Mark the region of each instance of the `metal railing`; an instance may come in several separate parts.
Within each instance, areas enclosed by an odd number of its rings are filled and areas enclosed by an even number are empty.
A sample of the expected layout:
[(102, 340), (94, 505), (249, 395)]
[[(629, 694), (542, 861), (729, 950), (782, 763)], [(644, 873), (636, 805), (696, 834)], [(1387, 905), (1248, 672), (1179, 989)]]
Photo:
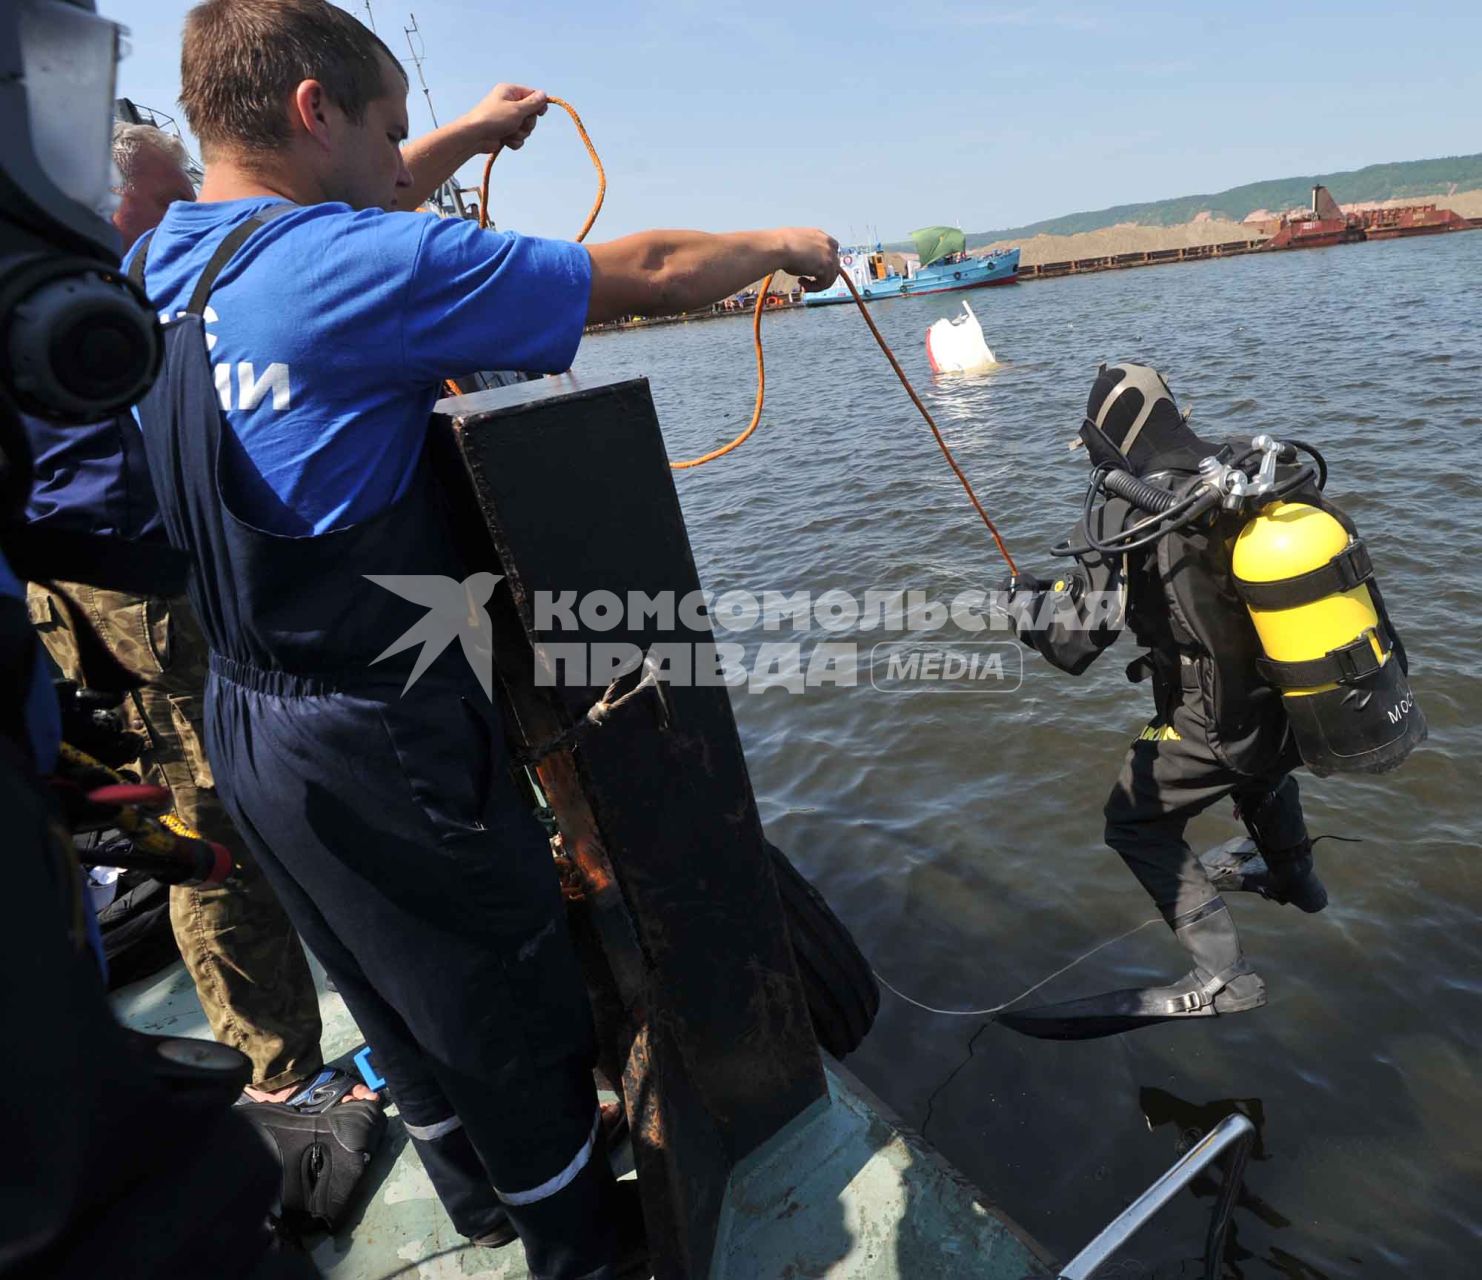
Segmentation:
[(1205, 1280), (1217, 1280), (1233, 1208), (1243, 1180), (1245, 1166), (1255, 1135), (1255, 1127), (1245, 1115), (1237, 1113), (1227, 1116), (1186, 1153), (1058, 1272), (1058, 1280), (1090, 1280), (1141, 1228), (1201, 1172), (1228, 1154), (1224, 1180), (1213, 1207), (1205, 1252)]

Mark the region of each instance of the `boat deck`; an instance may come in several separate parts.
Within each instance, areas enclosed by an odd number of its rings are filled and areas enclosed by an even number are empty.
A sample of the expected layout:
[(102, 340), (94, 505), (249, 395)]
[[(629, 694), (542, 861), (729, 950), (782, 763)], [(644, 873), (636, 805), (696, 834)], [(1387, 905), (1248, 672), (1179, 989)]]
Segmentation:
[[(773, 1280), (802, 1276), (852, 1280), (1019, 1280), (1053, 1274), (1035, 1245), (924, 1144), (892, 1121), (884, 1107), (842, 1070), (830, 1065), (830, 1099), (815, 1106), (737, 1168), (721, 1225), (712, 1280)], [(528, 1275), (519, 1247), (491, 1250), (471, 1245), (450, 1225), (392, 1107), (386, 1139), (371, 1167), (359, 1210), (343, 1230), (313, 1243), (312, 1260), (331, 1280), (454, 1280), (521, 1280)], [(191, 983), (179, 964), (115, 994), (113, 1008), (123, 1022), (144, 1032), (204, 1038), (210, 1035)], [(338, 995), (327, 990), (317, 966), (325, 1059), (346, 1067), (364, 1042)]]

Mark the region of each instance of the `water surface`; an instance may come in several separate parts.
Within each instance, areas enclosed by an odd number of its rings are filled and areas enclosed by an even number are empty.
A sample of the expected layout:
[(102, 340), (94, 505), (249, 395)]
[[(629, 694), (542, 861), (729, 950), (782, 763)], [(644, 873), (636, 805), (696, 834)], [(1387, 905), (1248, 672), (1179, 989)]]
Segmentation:
[[(1098, 361), (1136, 358), (1162, 367), (1203, 435), (1293, 434), (1323, 448), (1334, 469), (1328, 492), (1359, 521), (1407, 646), (1432, 739), (1397, 775), (1301, 781), (1311, 829), (1363, 839), (1317, 846), (1333, 905), (1316, 918), (1244, 896), (1233, 904), (1248, 953), (1270, 985), (1271, 1005), (1256, 1013), (1085, 1044), (1034, 1042), (989, 1025), (950, 1084), (982, 1019), (930, 1015), (887, 994), (873, 1035), (849, 1064), (882, 1096), (927, 1136), (1011, 1215), (1062, 1257), (1085, 1242), (1205, 1128), (1238, 1107), (1262, 1127), (1226, 1272), (1247, 1277), (1473, 1276), (1482, 1272), (1482, 930), (1479, 632), (1474, 605), (1482, 579), (1478, 446), (1482, 439), (1482, 233), (1080, 276), (969, 295), (1004, 368), (974, 379), (932, 380), (922, 348), (925, 327), (961, 306), (952, 296), (877, 303), (871, 311), (933, 407), (958, 456), (1025, 569), (1049, 571), (1047, 548), (1073, 525), (1085, 479), (1084, 454), (1068, 452)], [(994, 695), (887, 694), (862, 686), (732, 695), (766, 830), (824, 890), (882, 974), (927, 1005), (974, 1009), (1006, 1000), (1077, 954), (1154, 914), (1131, 874), (1101, 842), (1101, 807), (1129, 741), (1150, 716), (1150, 695), (1121, 674), (1136, 651), (1127, 637), (1077, 680), (1030, 656), (1019, 691)], [(768, 406), (760, 431), (733, 456), (676, 477), (703, 583), (715, 591), (917, 589), (939, 598), (995, 583), (1003, 569), (985, 532), (852, 307), (767, 316)], [(733, 436), (749, 415), (754, 387), (749, 325), (731, 320), (594, 336), (583, 345), (579, 373), (649, 375), (672, 457), (694, 456)], [(1181, 975), (1185, 959), (1160, 925), (1101, 952), (1043, 992), (1052, 999)], [(1210, 1185), (1172, 1205), (1120, 1274), (1197, 1275)], [(1223, 805), (1191, 827), (1198, 848), (1238, 832)]]

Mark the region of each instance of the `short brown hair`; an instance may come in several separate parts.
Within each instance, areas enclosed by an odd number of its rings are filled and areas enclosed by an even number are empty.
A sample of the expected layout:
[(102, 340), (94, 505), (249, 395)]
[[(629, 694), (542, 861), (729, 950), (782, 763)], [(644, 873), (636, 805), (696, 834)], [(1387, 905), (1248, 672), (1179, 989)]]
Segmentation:
[(263, 151), (277, 149), (290, 139), (287, 102), (299, 83), (311, 79), (319, 81), (329, 97), (353, 122), (363, 121), (368, 103), (384, 95), (387, 87), (379, 56), (384, 55), (406, 80), (405, 71), (387, 46), (350, 14), (324, 0), (206, 0), (188, 12), (184, 28), (181, 60), (182, 104), (190, 126), (205, 148), (217, 146)]

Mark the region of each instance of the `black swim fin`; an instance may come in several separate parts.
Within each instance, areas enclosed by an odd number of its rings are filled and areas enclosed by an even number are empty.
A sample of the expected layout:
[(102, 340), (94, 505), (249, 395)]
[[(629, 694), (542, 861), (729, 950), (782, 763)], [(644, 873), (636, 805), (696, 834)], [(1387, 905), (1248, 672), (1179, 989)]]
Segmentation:
[(1236, 976), (1227, 981), (1213, 979), (1214, 989), (1195, 972), (1169, 986), (1127, 989), (1024, 1010), (997, 1014), (996, 1021), (1017, 1032), (1040, 1039), (1085, 1040), (1106, 1037), (1169, 1021), (1246, 1011), (1266, 1004), (1266, 985), (1254, 972)]
[(1119, 1034), (1164, 1022), (1247, 1011), (1266, 1004), (1265, 984), (1244, 960), (1234, 923), (1221, 899), (1217, 898), (1173, 921), (1175, 936), (1195, 960), (1195, 969), (1175, 983), (1157, 987), (1126, 989), (1049, 1005), (999, 1013), (995, 1020), (1012, 1030), (1040, 1039), (1085, 1040)]

